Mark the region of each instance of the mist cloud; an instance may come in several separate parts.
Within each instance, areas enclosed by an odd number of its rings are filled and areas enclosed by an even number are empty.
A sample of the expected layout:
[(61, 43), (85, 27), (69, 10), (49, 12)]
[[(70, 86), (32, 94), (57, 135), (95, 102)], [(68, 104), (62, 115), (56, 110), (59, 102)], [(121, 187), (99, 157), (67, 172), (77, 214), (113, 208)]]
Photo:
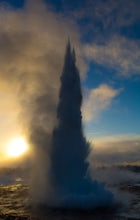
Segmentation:
[(91, 148), (91, 152), (89, 160), (90, 160), (90, 162), (94, 164), (94, 163), (98, 166), (106, 165), (108, 166), (117, 165), (124, 164), (122, 165), (133, 164), (139, 164), (140, 162), (139, 154), (138, 153), (140, 150), (140, 139), (139, 135), (131, 135), (127, 136), (117, 136), (105, 138), (99, 139), (101, 140), (95, 139), (92, 143), (93, 148)]
[(88, 96), (83, 104), (83, 109), (82, 109), (84, 120), (89, 122), (94, 119), (101, 114), (101, 112), (105, 110), (110, 106), (112, 101), (120, 92), (120, 90), (114, 89), (109, 86), (106, 84), (101, 84), (100, 86), (94, 89), (90, 90)]
[[(79, 34), (77, 26), (72, 20), (56, 13), (47, 8), (46, 4), (41, 1), (34, 1), (28, 0), (24, 8), (15, 10), (7, 6), (0, 5), (0, 74), (0, 78), (1, 92), (3, 99), (7, 100), (7, 104), (1, 100), (0, 105), (2, 110), (0, 117), (7, 118), (8, 122), (3, 122), (10, 130), (11, 126), (7, 126), (12, 120), (12, 130), (15, 130), (15, 134), (19, 132), (19, 128), (16, 127), (17, 121), (23, 129), (23, 133), (30, 134), (31, 129), (28, 124), (38, 125), (47, 132), (51, 131), (54, 125), (59, 85), (59, 79), (62, 68), (62, 64), (64, 56), (64, 50), (66, 41), (69, 35), (75, 45), (79, 45)], [(79, 62), (82, 69), (86, 69), (86, 63), (79, 57)], [(47, 120), (47, 124), (44, 126), (44, 120)], [(7, 128), (4, 133), (8, 133)], [(15, 103), (16, 107), (10, 102)], [(8, 96), (10, 92), (12, 96)], [(47, 99), (47, 103), (43, 101)], [(10, 114), (8, 110), (8, 109), (10, 109)], [(20, 113), (20, 119), (19, 116), (19, 111)]]
[(126, 182), (129, 183), (136, 183), (140, 181), (140, 177), (139, 173), (135, 173), (125, 168), (125, 169), (121, 167), (125, 167), (128, 165), (140, 165), (140, 160), (139, 156), (140, 148), (140, 135), (136, 135), (132, 134), (134, 135), (124, 136), (118, 136), (106, 137), (98, 139), (94, 139), (91, 143), (91, 148), (90, 153), (88, 159), (90, 165), (89, 168), (89, 172), (92, 178), (105, 183), (110, 187), (118, 186), (118, 184)]
[[(77, 54), (77, 62), (81, 75), (85, 74), (87, 72), (90, 61), (95, 61), (101, 65), (104, 65), (117, 70), (120, 74), (127, 75), (139, 74), (139, 52), (138, 41), (134, 42), (119, 36), (106, 39), (106, 42), (102, 45), (98, 44), (94, 38), (96, 43), (85, 44), (80, 42), (80, 39), (83, 34), (77, 23), (77, 19), (69, 14), (63, 14), (57, 13), (49, 8), (43, 1), (34, 1), (28, 0), (25, 5), (24, 8), (15, 10), (7, 6), (0, 5), (0, 68), (0, 84), (6, 98), (9, 99), (5, 87), (8, 87), (16, 98), (18, 92), (20, 101), (24, 107), (24, 111), (21, 107), (22, 114), (20, 121), (26, 116), (27, 122), (32, 115), (31, 110), (39, 98), (39, 102), (41, 102), (41, 97), (47, 94), (48, 106), (48, 114), (53, 115), (48, 118), (49, 126), (54, 123), (54, 113), (58, 99), (59, 79), (61, 73), (64, 47), (69, 35), (71, 40), (75, 46)], [(88, 121), (92, 118), (91, 113), (95, 118), (98, 114), (96, 109), (98, 109), (100, 113), (107, 107), (113, 98), (108, 99), (108, 104), (104, 104), (104, 106), (99, 106), (99, 103), (95, 103), (92, 111), (85, 107), (84, 108), (84, 114)], [(106, 20), (99, 16), (105, 6), (102, 6), (99, 11), (99, 6), (96, 1), (96, 17), (99, 17), (102, 21)], [(92, 105), (93, 96), (95, 96), (95, 92), (91, 91), (88, 99), (85, 103), (86, 105)], [(109, 7), (110, 13), (114, 8), (118, 7), (116, 3), (109, 3), (113, 7)], [(92, 26), (97, 32), (97, 28), (94, 23)], [(24, 127), (28, 127), (24, 119)], [(8, 86), (3, 86), (6, 82)], [(19, 111), (21, 106), (17, 107)], [(4, 115), (7, 116), (6, 110)], [(116, 91), (116, 95), (120, 93)], [(85, 9), (88, 11), (89, 7)], [(104, 13), (108, 13), (105, 10)], [(84, 14), (80, 16), (85, 16)]]
[(140, 69), (139, 60), (140, 58), (139, 41), (135, 41), (127, 39), (124, 37), (118, 36), (114, 36), (107, 40), (106, 40), (104, 44), (99, 44), (93, 43), (85, 46), (85, 53), (87, 57), (91, 60), (95, 61), (99, 64), (105, 66), (114, 70), (120, 75), (124, 77), (132, 76), (138, 74), (139, 76)]
[(84, 33), (86, 36), (90, 34), (93, 37), (94, 41), (99, 42), (106, 40), (106, 39), (111, 37), (113, 34), (117, 35), (121, 33), (122, 37), (123, 35), (122, 29), (130, 27), (140, 21), (139, 7), (140, 7), (139, 1), (135, 0), (131, 1), (132, 0), (126, 0), (122, 1), (120, 0), (116, 1), (110, 0), (102, 1), (104, 0), (95, 0), (93, 1), (82, 1), (78, 8), (80, 10), (77, 10), (77, 8), (72, 10), (72, 11), (68, 8), (70, 10), (67, 10), (67, 15), (69, 12), (70, 16), (74, 16), (76, 20), (81, 21), (85, 20), (86, 18), (86, 24), (87, 24), (84, 30), (81, 28)]
[[(7, 100), (6, 104), (2, 99), (0, 103), (1, 109), (0, 117), (7, 120), (3, 124), (3, 131), (0, 136), (4, 136), (4, 131), (8, 134), (7, 127), (14, 132), (14, 134), (18, 133), (19, 127), (23, 126), (23, 131), (30, 136), (31, 128), (28, 124), (33, 124), (46, 132), (50, 133), (54, 127), (57, 101), (58, 101), (59, 79), (61, 73), (64, 54), (65, 44), (69, 35), (75, 47), (77, 54), (77, 63), (81, 73), (85, 74), (88, 68), (89, 62), (95, 61), (100, 64), (116, 70), (122, 76), (131, 76), (134, 74), (139, 74), (140, 67), (138, 61), (140, 56), (139, 51), (139, 41), (130, 40), (117, 34), (115, 37), (110, 34), (101, 45), (94, 37), (90, 44), (80, 43), (81, 37), (83, 33), (76, 22), (79, 19), (85, 17), (85, 13), (81, 12), (80, 9), (77, 13), (78, 18), (69, 14), (63, 14), (57, 13), (49, 8), (43, 1), (34, 1), (28, 0), (24, 8), (15, 10), (7, 6), (0, 5), (0, 77), (1, 95)], [(84, 118), (89, 122), (93, 119), (98, 116), (111, 105), (112, 101), (121, 91), (104, 84), (103, 84), (99, 87), (88, 92), (88, 96), (83, 107)], [(104, 18), (118, 8), (121, 2), (108, 1), (108, 4), (112, 6), (105, 9), (105, 4), (99, 4), (97, 2), (89, 2), (97, 9), (95, 15), (92, 11), (93, 7), (87, 7), (85, 10), (87, 15), (94, 16), (101, 21), (105, 21), (104, 27), (110, 27), (112, 21)], [(121, 16), (116, 18), (116, 25), (126, 26), (131, 24), (138, 19), (138, 14), (134, 15), (136, 8), (132, 3), (133, 7), (122, 8), (127, 12)], [(94, 28), (96, 33), (99, 33), (96, 25), (92, 22), (92, 31)], [(129, 21), (125, 17), (128, 11), (132, 12)], [(18, 113), (20, 112), (20, 120), (18, 120), (19, 126), (17, 126)], [(88, 9), (91, 9), (90, 13), (88, 15)], [(12, 93), (12, 98), (8, 94)], [(46, 120), (47, 124), (42, 123)], [(120, 18), (122, 22), (118, 21)], [(7, 93), (7, 87), (9, 91)]]

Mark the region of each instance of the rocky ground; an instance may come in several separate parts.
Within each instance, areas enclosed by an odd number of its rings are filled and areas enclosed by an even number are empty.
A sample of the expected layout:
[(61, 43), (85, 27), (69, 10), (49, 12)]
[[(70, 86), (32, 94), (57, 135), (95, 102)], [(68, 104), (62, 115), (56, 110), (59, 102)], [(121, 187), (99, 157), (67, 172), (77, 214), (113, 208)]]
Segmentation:
[(127, 206), (118, 206), (112, 209), (100, 209), (92, 211), (87, 211), (85, 212), (81, 210), (74, 210), (76, 211), (69, 210), (51, 209), (47, 209), (43, 207), (39, 209), (33, 208), (29, 205), (31, 199), (29, 195), (29, 186), (17, 178), (15, 183), (6, 181), (5, 183), (0, 185), (0, 220), (25, 220), (29, 219), (34, 220), (128, 220), (136, 220), (140, 219), (140, 182), (134, 183), (122, 183), (118, 188), (124, 192), (131, 193), (133, 196), (129, 205)]
[(112, 219), (121, 220), (125, 219), (124, 220), (128, 219), (130, 220), (134, 219), (136, 220), (140, 219), (140, 184), (130, 185), (122, 185), (121, 188), (123, 190), (128, 191), (134, 194), (135, 194), (135, 199), (132, 200), (130, 206), (128, 207), (116, 207), (118, 208), (112, 210), (110, 209), (107, 210), (101, 209), (93, 211), (88, 211), (84, 212), (79, 210), (75, 211), (47, 209), (47, 210), (43, 208), (39, 210), (33, 209), (29, 206), (29, 188), (27, 185), (19, 184), (14, 184), (12, 185), (6, 185), (8, 186), (2, 185), (0, 187), (0, 220), (24, 220), (28, 219), (45, 220), (43, 219), (52, 220), (75, 220), (95, 220), (114, 220)]

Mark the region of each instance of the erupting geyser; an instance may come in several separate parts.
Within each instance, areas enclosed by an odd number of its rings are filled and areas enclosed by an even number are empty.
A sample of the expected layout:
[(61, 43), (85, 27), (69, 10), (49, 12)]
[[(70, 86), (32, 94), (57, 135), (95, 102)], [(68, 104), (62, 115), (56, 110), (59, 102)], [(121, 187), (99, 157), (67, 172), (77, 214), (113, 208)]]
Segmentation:
[(90, 178), (88, 174), (88, 164), (86, 160), (89, 150), (89, 145), (86, 140), (83, 134), (82, 123), (81, 107), (82, 101), (82, 97), (79, 72), (76, 66), (76, 62), (75, 51), (71, 49), (70, 41), (68, 43), (65, 56), (64, 66), (61, 78), (61, 84), (57, 114), (58, 124), (53, 133), (51, 156), (51, 162), (52, 184), (54, 189), (55, 195), (55, 200), (54, 205), (58, 207), (73, 208), (85, 208), (83, 209), (94, 208), (100, 206), (105, 206), (112, 203), (112, 194), (107, 190), (104, 187), (101, 183), (93, 182)]
[[(57, 110), (57, 123), (51, 135), (47, 135), (38, 128), (38, 132), (33, 133), (32, 139), (36, 146), (36, 163), (38, 166), (35, 172), (33, 183), (33, 188), (35, 188), (38, 193), (36, 195), (36, 201), (43, 203), (50, 207), (64, 208), (89, 209), (108, 206), (112, 204), (113, 200), (113, 196), (111, 192), (105, 188), (103, 184), (95, 181), (92, 181), (88, 172), (88, 164), (86, 159), (89, 152), (89, 146), (83, 134), (81, 109), (82, 99), (79, 71), (76, 66), (76, 62), (75, 51), (70, 49), (72, 48), (69, 41), (66, 50), (64, 65), (61, 80), (61, 85)], [(49, 161), (49, 173), (48, 170), (46, 161)], [(45, 114), (45, 109), (43, 109), (43, 114)], [(48, 137), (50, 141), (47, 141)], [(41, 192), (39, 193), (39, 187)]]
[(61, 77), (61, 81), (60, 98), (57, 111), (58, 125), (55, 129), (53, 135), (52, 154), (51, 162), (52, 160), (52, 167), (53, 183), (60, 194), (67, 191), (71, 193), (75, 193), (79, 188), (79, 184), (86, 176), (87, 168), (87, 164), (85, 161), (87, 157), (88, 153), (89, 147), (83, 135), (81, 110), (82, 98), (80, 82), (80, 78), (78, 70), (75, 64), (75, 54), (74, 49), (71, 53), (70, 43), (68, 43), (67, 47), (63, 72)]

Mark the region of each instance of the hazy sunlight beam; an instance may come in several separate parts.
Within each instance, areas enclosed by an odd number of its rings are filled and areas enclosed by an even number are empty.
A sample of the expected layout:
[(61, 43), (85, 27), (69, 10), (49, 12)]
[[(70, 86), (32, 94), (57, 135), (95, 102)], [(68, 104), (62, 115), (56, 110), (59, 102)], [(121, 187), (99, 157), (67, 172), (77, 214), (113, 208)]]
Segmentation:
[(9, 157), (17, 157), (22, 155), (27, 151), (28, 147), (28, 146), (24, 138), (23, 137), (19, 137), (14, 139), (9, 143), (7, 151)]

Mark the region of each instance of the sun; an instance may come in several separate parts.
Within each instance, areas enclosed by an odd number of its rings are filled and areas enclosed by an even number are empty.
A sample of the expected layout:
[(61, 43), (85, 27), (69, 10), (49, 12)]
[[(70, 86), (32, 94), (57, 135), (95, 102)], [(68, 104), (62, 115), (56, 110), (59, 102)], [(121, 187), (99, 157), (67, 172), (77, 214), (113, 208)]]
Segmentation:
[(18, 157), (22, 155), (27, 151), (28, 147), (28, 146), (24, 138), (22, 137), (18, 137), (20, 138), (16, 138), (11, 141), (8, 146), (7, 153), (8, 151), (8, 156), (11, 157)]

